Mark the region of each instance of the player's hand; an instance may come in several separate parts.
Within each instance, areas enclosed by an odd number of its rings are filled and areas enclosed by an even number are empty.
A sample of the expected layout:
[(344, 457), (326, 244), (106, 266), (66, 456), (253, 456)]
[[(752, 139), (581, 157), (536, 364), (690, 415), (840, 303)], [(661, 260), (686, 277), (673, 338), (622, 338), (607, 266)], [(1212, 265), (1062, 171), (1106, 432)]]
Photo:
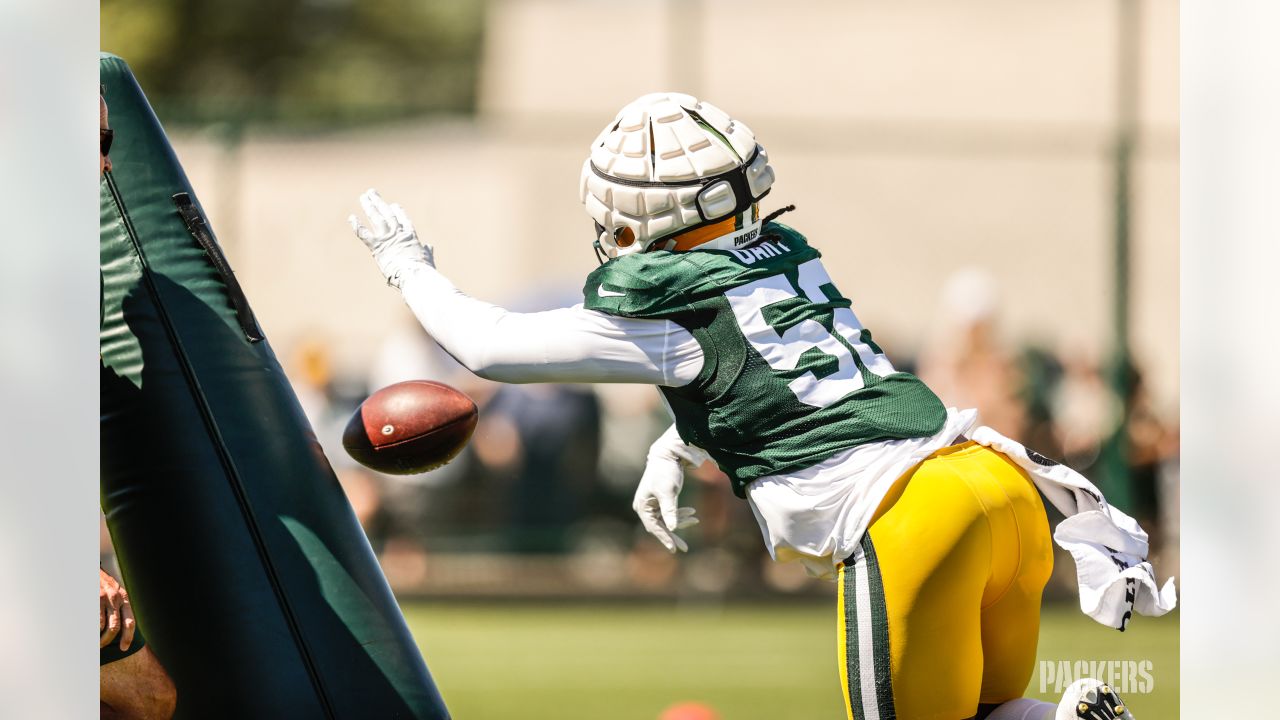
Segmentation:
[(640, 518), (645, 530), (658, 539), (669, 552), (688, 551), (686, 540), (678, 536), (674, 532), (698, 524), (693, 507), (678, 507), (678, 496), (683, 482), (684, 468), (678, 460), (671, 458), (657, 458), (650, 456), (633, 502), (633, 508)]
[(434, 267), (434, 256), (432, 247), (421, 243), (408, 216), (399, 204), (387, 204), (373, 188), (360, 195), (360, 202), (368, 219), (368, 225), (362, 224), (355, 214), (350, 215), (348, 220), (356, 235), (372, 253), (388, 284), (399, 288), (403, 273), (414, 265), (425, 264)]
[(127, 651), (132, 643), (135, 631), (136, 624), (126, 590), (110, 575), (100, 568), (100, 649), (106, 647), (119, 636), (119, 646), (122, 651)]
[(693, 507), (678, 507), (678, 497), (683, 484), (685, 467), (700, 464), (707, 458), (703, 451), (683, 443), (672, 425), (650, 448), (645, 469), (633, 501), (633, 508), (640, 518), (645, 529), (656, 538), (672, 553), (688, 550), (688, 544), (675, 532), (699, 524)]

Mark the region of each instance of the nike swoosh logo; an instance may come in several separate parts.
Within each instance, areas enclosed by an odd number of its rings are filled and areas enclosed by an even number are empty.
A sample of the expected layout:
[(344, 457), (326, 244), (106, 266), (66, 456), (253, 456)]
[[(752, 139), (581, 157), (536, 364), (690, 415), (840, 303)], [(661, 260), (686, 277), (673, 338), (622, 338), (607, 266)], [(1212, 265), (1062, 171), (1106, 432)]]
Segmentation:
[(625, 292), (619, 292), (607, 290), (602, 286), (597, 286), (597, 292), (599, 297), (621, 297), (625, 296)]

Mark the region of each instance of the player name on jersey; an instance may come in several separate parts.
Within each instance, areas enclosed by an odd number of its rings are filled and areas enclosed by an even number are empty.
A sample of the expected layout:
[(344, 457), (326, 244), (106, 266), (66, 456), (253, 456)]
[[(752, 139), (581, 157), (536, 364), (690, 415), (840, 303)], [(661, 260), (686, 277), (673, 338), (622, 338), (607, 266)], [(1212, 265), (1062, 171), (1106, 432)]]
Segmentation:
[(754, 246), (741, 249), (732, 249), (731, 251), (743, 264), (754, 264), (756, 261), (780, 256), (792, 250), (780, 241), (773, 241), (765, 240)]

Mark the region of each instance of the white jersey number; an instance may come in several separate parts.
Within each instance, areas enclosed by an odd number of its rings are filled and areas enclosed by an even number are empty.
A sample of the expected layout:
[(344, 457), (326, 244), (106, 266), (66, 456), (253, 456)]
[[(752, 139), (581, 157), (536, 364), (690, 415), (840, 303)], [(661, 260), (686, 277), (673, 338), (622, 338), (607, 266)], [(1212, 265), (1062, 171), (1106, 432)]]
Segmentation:
[(865, 386), (854, 351), (868, 371), (882, 377), (894, 373), (894, 368), (885, 356), (877, 353), (861, 339), (862, 326), (849, 308), (835, 308), (833, 327), (839, 339), (816, 320), (807, 319), (780, 333), (764, 319), (763, 309), (767, 306), (803, 295), (811, 303), (819, 304), (831, 301), (821, 288), (832, 282), (819, 260), (813, 259), (799, 266), (798, 290), (783, 274), (772, 276), (728, 290), (726, 296), (739, 325), (748, 341), (772, 368), (779, 371), (795, 370), (804, 352), (816, 348), (838, 360), (838, 370), (821, 379), (808, 371), (790, 382), (789, 387), (800, 402), (820, 409)]

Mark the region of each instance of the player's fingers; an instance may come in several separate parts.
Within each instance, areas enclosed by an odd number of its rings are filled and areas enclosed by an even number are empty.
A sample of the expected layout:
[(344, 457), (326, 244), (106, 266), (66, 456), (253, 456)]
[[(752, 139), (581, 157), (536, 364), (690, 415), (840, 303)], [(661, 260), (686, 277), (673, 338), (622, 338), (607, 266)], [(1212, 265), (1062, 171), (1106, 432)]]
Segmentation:
[(681, 530), (698, 525), (700, 521), (697, 517), (691, 516), (681, 518), (675, 528), (677, 530)]
[(379, 206), (376, 201), (376, 191), (370, 189), (360, 197), (360, 201), (365, 213), (368, 218), (373, 231), (378, 235), (385, 235), (389, 229), (388, 224)]
[(366, 191), (359, 196), (359, 202), (367, 217), (372, 220), (374, 216), (378, 215), (377, 209), (373, 202), (371, 194), (374, 191), (371, 189)]
[(638, 491), (633, 499), (632, 508), (635, 513), (643, 519), (649, 514), (649, 502), (654, 498), (644, 493)]
[(120, 650), (127, 651), (131, 645), (134, 637), (136, 626), (136, 621), (126, 595), (121, 611), (122, 625), (121, 631)]
[(353, 214), (347, 219), (357, 237), (368, 247), (372, 248), (374, 241), (374, 237), (371, 231), (359, 222), (358, 218)]
[(679, 507), (677, 510), (677, 523), (673, 529), (678, 530), (698, 524), (699, 520), (696, 516), (696, 509), (692, 507)]
[(391, 204), (390, 208), (398, 224), (405, 230), (409, 232), (414, 232), (413, 226), (406, 212), (400, 204)]
[(378, 213), (389, 228), (395, 225), (398, 221), (392, 208), (380, 195), (375, 189), (370, 189), (368, 192), (372, 205), (376, 208)]
[(656, 501), (651, 498), (639, 504), (636, 510), (646, 531), (655, 534), (663, 530), (662, 522), (657, 510), (657, 506)]
[(675, 529), (679, 521), (677, 499), (674, 495), (664, 493), (658, 496), (658, 502), (661, 515), (665, 527), (671, 530)]
[(100, 596), (100, 634), (105, 630), (107, 622), (107, 604), (104, 597)]
[(654, 537), (670, 552), (674, 552), (674, 544), (670, 538), (670, 536), (656, 521), (642, 523), (647, 533)]
[(664, 530), (659, 530), (650, 532), (671, 554), (676, 554), (678, 545), (683, 542), (676, 536)]
[(646, 531), (655, 538), (670, 552), (674, 553), (676, 546), (671, 533), (664, 527), (657, 511), (657, 505), (654, 498), (650, 497), (643, 501), (637, 499), (635, 508)]
[(678, 552), (688, 552), (688, 545), (683, 539), (676, 535), (672, 534), (671, 537), (673, 541), (674, 548), (669, 547), (674, 554), (678, 548)]
[(100, 636), (100, 648), (108, 645), (117, 637), (120, 627), (119, 612), (111, 608), (107, 615), (107, 625), (106, 629)]

